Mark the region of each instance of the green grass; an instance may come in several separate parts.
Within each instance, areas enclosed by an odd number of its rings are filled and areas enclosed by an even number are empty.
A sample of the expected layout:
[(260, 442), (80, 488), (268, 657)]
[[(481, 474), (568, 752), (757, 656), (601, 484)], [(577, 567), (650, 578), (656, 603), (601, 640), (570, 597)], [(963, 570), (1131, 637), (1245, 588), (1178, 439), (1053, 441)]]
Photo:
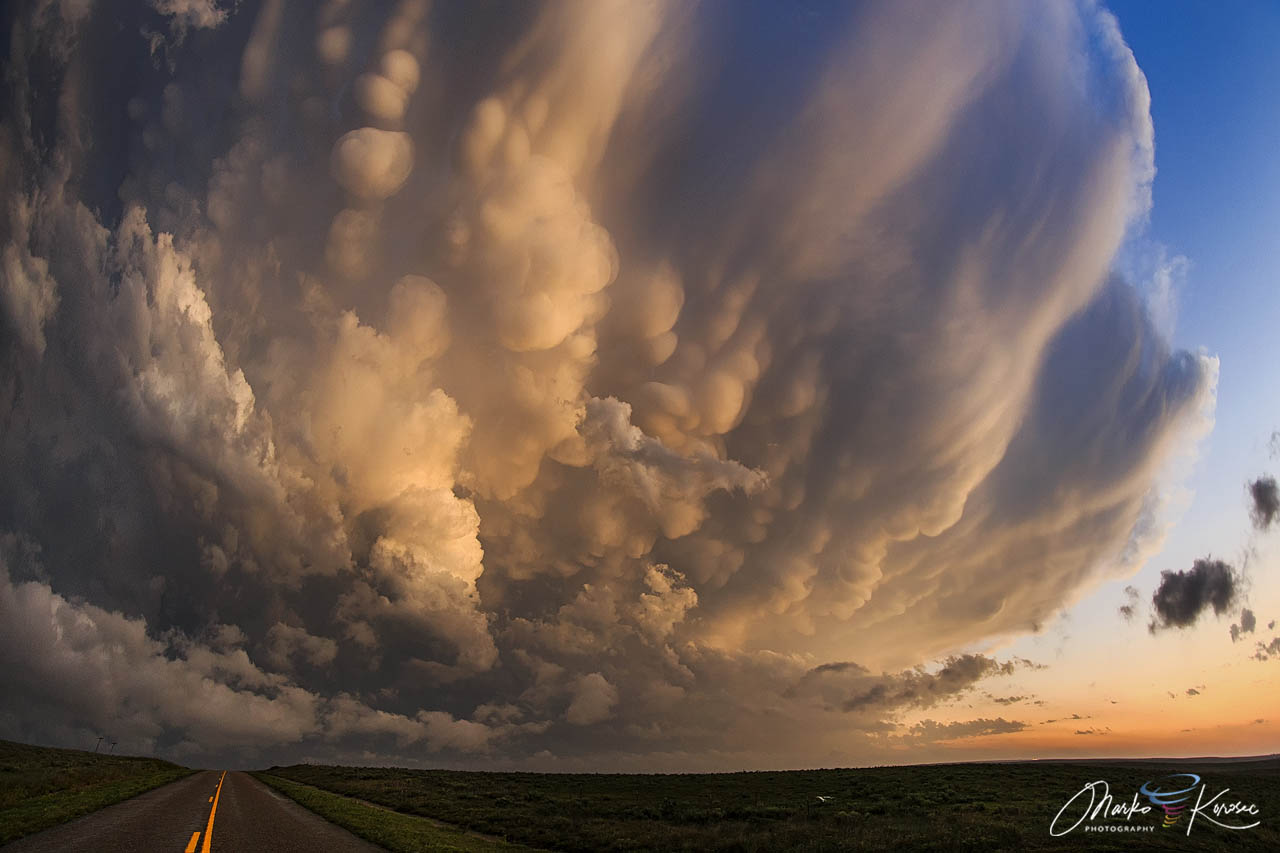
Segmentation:
[(476, 837), (456, 828), (441, 825), (422, 818), (394, 812), (268, 774), (259, 772), (253, 775), (324, 819), (344, 828), (356, 835), (395, 853), (416, 853), (420, 851), (440, 851), (444, 853), (478, 853), (492, 851), (514, 851), (528, 848)]
[(102, 755), (84, 751), (39, 747), (0, 740), (0, 845), (127, 799), (186, 776), (195, 771), (165, 761), (137, 757)]
[[(300, 765), (270, 770), (276, 776), (378, 804), (406, 815), (418, 815), (550, 850), (575, 851), (827, 851), (858, 849), (918, 851), (1065, 850), (1280, 851), (1280, 761), (1272, 760), (1219, 764), (1065, 763), (968, 764), (813, 771), (686, 775), (557, 774), (491, 773)], [(1056, 812), (1087, 782), (1105, 778), (1116, 801), (1129, 802), (1144, 782), (1187, 769), (1201, 775), (1212, 794), (1224, 787), (1260, 808), (1262, 823), (1257, 829), (1233, 832), (1198, 821), (1189, 837), (1184, 830), (1163, 830), (1153, 814), (1135, 816), (1133, 823), (1152, 823), (1154, 831), (1140, 835), (1074, 832), (1062, 838), (1049, 837), (1048, 827)]]

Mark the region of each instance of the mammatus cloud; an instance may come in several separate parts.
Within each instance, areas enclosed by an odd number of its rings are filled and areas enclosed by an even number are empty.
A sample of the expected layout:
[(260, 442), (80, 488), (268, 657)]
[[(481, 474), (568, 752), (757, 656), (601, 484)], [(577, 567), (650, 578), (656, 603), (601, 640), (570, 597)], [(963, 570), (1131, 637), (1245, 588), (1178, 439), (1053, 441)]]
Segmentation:
[(1275, 478), (1271, 476), (1261, 476), (1249, 483), (1247, 487), (1251, 501), (1250, 512), (1251, 520), (1256, 530), (1267, 531), (1280, 514), (1280, 489)]
[[(214, 0), (151, 0), (152, 7), (162, 15), (170, 17), (176, 26), (195, 28), (210, 28), (219, 26), (227, 20), (229, 10)], [(224, 6), (230, 6), (235, 4), (228, 3)]]
[(814, 19), (789, 5), (579, 2), (541, 4), (156, 2), (9, 4), (0, 133), (0, 531), (8, 531), (4, 677), (0, 734), (66, 740), (111, 725), (144, 747), (207, 756), (418, 761), (468, 755), (521, 766), (694, 769), (855, 761), (877, 754), (900, 714), (941, 704), (1019, 664), (956, 651), (1038, 627), (1090, 587), (1139, 566), (1161, 538), (1159, 471), (1212, 420), (1217, 360), (1171, 349), (1111, 260), (1149, 208), (1153, 139), (1146, 83), (1111, 16), (1091, 2), (999, 2), (834, 4)]
[(1236, 601), (1240, 581), (1234, 569), (1224, 561), (1208, 558), (1195, 560), (1191, 569), (1183, 571), (1162, 571), (1160, 583), (1152, 596), (1153, 618), (1148, 627), (1151, 633), (1170, 628), (1186, 628), (1195, 624), (1201, 614), (1211, 609), (1219, 616), (1228, 611)]

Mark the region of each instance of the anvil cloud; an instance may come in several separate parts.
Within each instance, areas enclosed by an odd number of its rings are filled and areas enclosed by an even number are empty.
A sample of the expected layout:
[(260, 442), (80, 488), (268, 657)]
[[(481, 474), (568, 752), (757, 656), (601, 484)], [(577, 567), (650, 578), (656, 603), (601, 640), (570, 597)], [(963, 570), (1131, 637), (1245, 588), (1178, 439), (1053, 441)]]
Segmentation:
[[(690, 769), (850, 761), (875, 752), (900, 709), (930, 707), (1022, 665), (961, 651), (1036, 628), (1097, 581), (1133, 571), (1160, 536), (1158, 475), (1170, 454), (1212, 416), (1217, 360), (1168, 348), (1134, 287), (1111, 272), (1117, 248), (1148, 210), (1154, 140), (1145, 81), (1110, 15), (1090, 2), (913, 4), (449, 3), (153, 2), (152, 6), (45, 0), (10, 9), (0, 131), (0, 529), (1, 735), (68, 741), (105, 729), (129, 746), (184, 755)], [(912, 737), (1020, 729), (1004, 719), (903, 731)]]

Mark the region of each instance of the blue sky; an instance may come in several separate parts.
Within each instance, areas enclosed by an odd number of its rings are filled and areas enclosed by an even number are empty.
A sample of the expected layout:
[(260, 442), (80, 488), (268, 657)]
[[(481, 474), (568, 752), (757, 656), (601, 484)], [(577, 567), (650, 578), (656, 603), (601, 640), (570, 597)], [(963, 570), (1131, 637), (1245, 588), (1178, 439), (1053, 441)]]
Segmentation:
[(1267, 463), (1270, 432), (1280, 427), (1280, 382), (1276, 382), (1276, 335), (1280, 328), (1280, 265), (1275, 249), (1280, 243), (1280, 65), (1280, 4), (1261, 2), (1232, 3), (1227, 15), (1220, 4), (1201, 2), (1166, 4), (1120, 2), (1110, 4), (1151, 88), (1157, 167), (1148, 237), (1189, 261), (1177, 294), (1175, 345), (1192, 349), (1203, 347), (1221, 360), (1215, 430), (1201, 445), (1200, 463), (1190, 483), (1197, 497), (1171, 538), (1160, 566), (1173, 569), (1201, 550), (1234, 555), (1246, 528), (1243, 483)]

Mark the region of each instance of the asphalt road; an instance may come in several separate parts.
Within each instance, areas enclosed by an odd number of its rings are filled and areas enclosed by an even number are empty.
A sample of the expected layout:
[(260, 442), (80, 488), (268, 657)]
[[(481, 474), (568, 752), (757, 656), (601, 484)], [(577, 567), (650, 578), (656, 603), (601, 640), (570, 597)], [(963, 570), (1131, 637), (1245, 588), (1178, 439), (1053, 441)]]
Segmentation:
[(202, 771), (182, 780), (2, 847), (5, 853), (53, 853), (82, 850), (98, 853), (132, 853), (136, 851), (167, 853), (244, 853), (306, 851), (377, 851), (381, 849), (316, 816), (242, 772)]

